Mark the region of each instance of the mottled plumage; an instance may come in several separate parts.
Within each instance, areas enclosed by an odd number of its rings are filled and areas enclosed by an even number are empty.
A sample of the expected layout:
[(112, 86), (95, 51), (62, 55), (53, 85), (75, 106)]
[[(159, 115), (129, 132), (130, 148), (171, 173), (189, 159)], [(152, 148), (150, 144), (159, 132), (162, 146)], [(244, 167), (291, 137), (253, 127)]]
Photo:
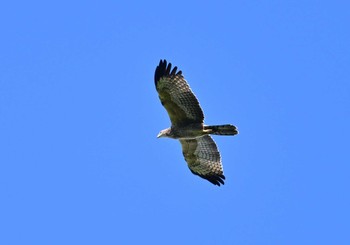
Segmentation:
[(225, 177), (223, 174), (223, 167), (222, 167), (220, 154), (214, 141), (208, 134), (204, 136), (193, 139), (179, 139), (182, 147), (183, 154), (188, 165), (192, 173), (200, 176), (206, 179), (212, 183), (217, 185), (224, 184)]
[(159, 133), (158, 137), (166, 137), (179, 139), (182, 146), (182, 151), (189, 168), (193, 174), (197, 175), (207, 180), (216, 185), (224, 184), (224, 177), (220, 154), (214, 141), (209, 134), (222, 135), (234, 135), (238, 133), (236, 127), (231, 124), (210, 126), (204, 124), (204, 114), (195, 95), (191, 90), (187, 82), (184, 78), (181, 71), (177, 71), (177, 66), (171, 71), (171, 63), (167, 64), (166, 60), (161, 60), (155, 71), (155, 83), (158, 94), (162, 104), (166, 109), (169, 115), (171, 122), (171, 128), (163, 130)]

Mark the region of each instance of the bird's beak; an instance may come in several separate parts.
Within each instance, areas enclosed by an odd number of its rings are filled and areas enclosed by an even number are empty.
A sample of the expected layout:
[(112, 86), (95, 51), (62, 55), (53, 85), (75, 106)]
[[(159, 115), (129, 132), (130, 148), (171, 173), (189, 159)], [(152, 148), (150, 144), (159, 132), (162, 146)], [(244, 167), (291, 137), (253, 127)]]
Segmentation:
[(162, 133), (161, 132), (157, 135), (157, 139), (158, 138), (162, 137)]

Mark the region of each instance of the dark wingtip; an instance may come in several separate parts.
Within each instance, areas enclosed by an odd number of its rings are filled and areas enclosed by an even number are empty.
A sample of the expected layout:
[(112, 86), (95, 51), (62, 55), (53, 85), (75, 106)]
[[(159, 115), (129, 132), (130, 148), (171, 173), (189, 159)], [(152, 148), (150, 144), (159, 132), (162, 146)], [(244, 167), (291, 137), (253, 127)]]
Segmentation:
[(159, 65), (156, 67), (154, 79), (155, 79), (155, 84), (157, 84), (157, 83), (162, 77), (167, 76), (171, 76), (182, 75), (182, 71), (177, 71), (178, 68), (175, 66), (172, 71), (171, 69), (172, 65), (171, 63), (166, 63), (168, 62), (164, 59), (165, 60), (160, 60)]
[(201, 175), (191, 170), (192, 173), (199, 176), (200, 177), (207, 180), (208, 181), (213, 184), (218, 186), (223, 185), (225, 184), (224, 179), (225, 181), (225, 176), (223, 174), (209, 175)]
[(163, 73), (164, 75), (166, 71), (167, 61), (165, 60), (160, 60), (159, 64), (156, 68), (155, 73), (155, 78), (154, 76), (155, 82), (156, 83), (158, 82), (156, 81), (160, 81), (159, 80), (163, 75)]
[(224, 184), (225, 176), (223, 175), (213, 175), (215, 176), (211, 176), (203, 177), (215, 185), (220, 186), (221, 184), (224, 185), (225, 183)]

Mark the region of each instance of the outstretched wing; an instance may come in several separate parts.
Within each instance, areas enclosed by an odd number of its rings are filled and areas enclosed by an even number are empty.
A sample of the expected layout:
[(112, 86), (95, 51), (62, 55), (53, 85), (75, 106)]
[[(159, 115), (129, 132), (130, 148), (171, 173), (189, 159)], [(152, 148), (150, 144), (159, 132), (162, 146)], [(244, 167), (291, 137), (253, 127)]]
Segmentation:
[(223, 173), (223, 167), (222, 167), (220, 154), (216, 145), (213, 139), (209, 135), (205, 135), (205, 136), (193, 139), (180, 139), (180, 143), (182, 144), (182, 151), (189, 168), (193, 174), (197, 175), (207, 180), (216, 185), (224, 184), (225, 177)]
[(177, 71), (176, 65), (172, 71), (170, 62), (167, 66), (167, 60), (161, 60), (155, 71), (155, 83), (158, 94), (162, 104), (168, 112), (170, 119), (173, 125), (179, 125), (177, 126), (185, 125), (193, 123), (203, 123), (204, 117), (202, 110), (196, 97), (191, 90), (187, 82), (184, 78), (181, 71)]

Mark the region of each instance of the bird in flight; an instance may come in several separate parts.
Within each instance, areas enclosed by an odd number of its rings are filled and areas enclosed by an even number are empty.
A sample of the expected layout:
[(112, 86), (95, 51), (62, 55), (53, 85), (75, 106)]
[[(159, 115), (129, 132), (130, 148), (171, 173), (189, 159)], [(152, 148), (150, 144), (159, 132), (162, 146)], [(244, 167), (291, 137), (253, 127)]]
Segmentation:
[(181, 71), (177, 71), (177, 66), (171, 69), (172, 65), (165, 60), (161, 60), (155, 71), (155, 84), (161, 103), (168, 112), (171, 122), (171, 127), (160, 131), (157, 137), (166, 137), (180, 140), (182, 147), (182, 151), (189, 168), (192, 173), (201, 177), (216, 185), (224, 184), (225, 178), (221, 161), (221, 157), (216, 144), (210, 135), (234, 135), (238, 134), (237, 128), (230, 124), (210, 126), (204, 124), (204, 115), (202, 110), (196, 97), (190, 88)]

